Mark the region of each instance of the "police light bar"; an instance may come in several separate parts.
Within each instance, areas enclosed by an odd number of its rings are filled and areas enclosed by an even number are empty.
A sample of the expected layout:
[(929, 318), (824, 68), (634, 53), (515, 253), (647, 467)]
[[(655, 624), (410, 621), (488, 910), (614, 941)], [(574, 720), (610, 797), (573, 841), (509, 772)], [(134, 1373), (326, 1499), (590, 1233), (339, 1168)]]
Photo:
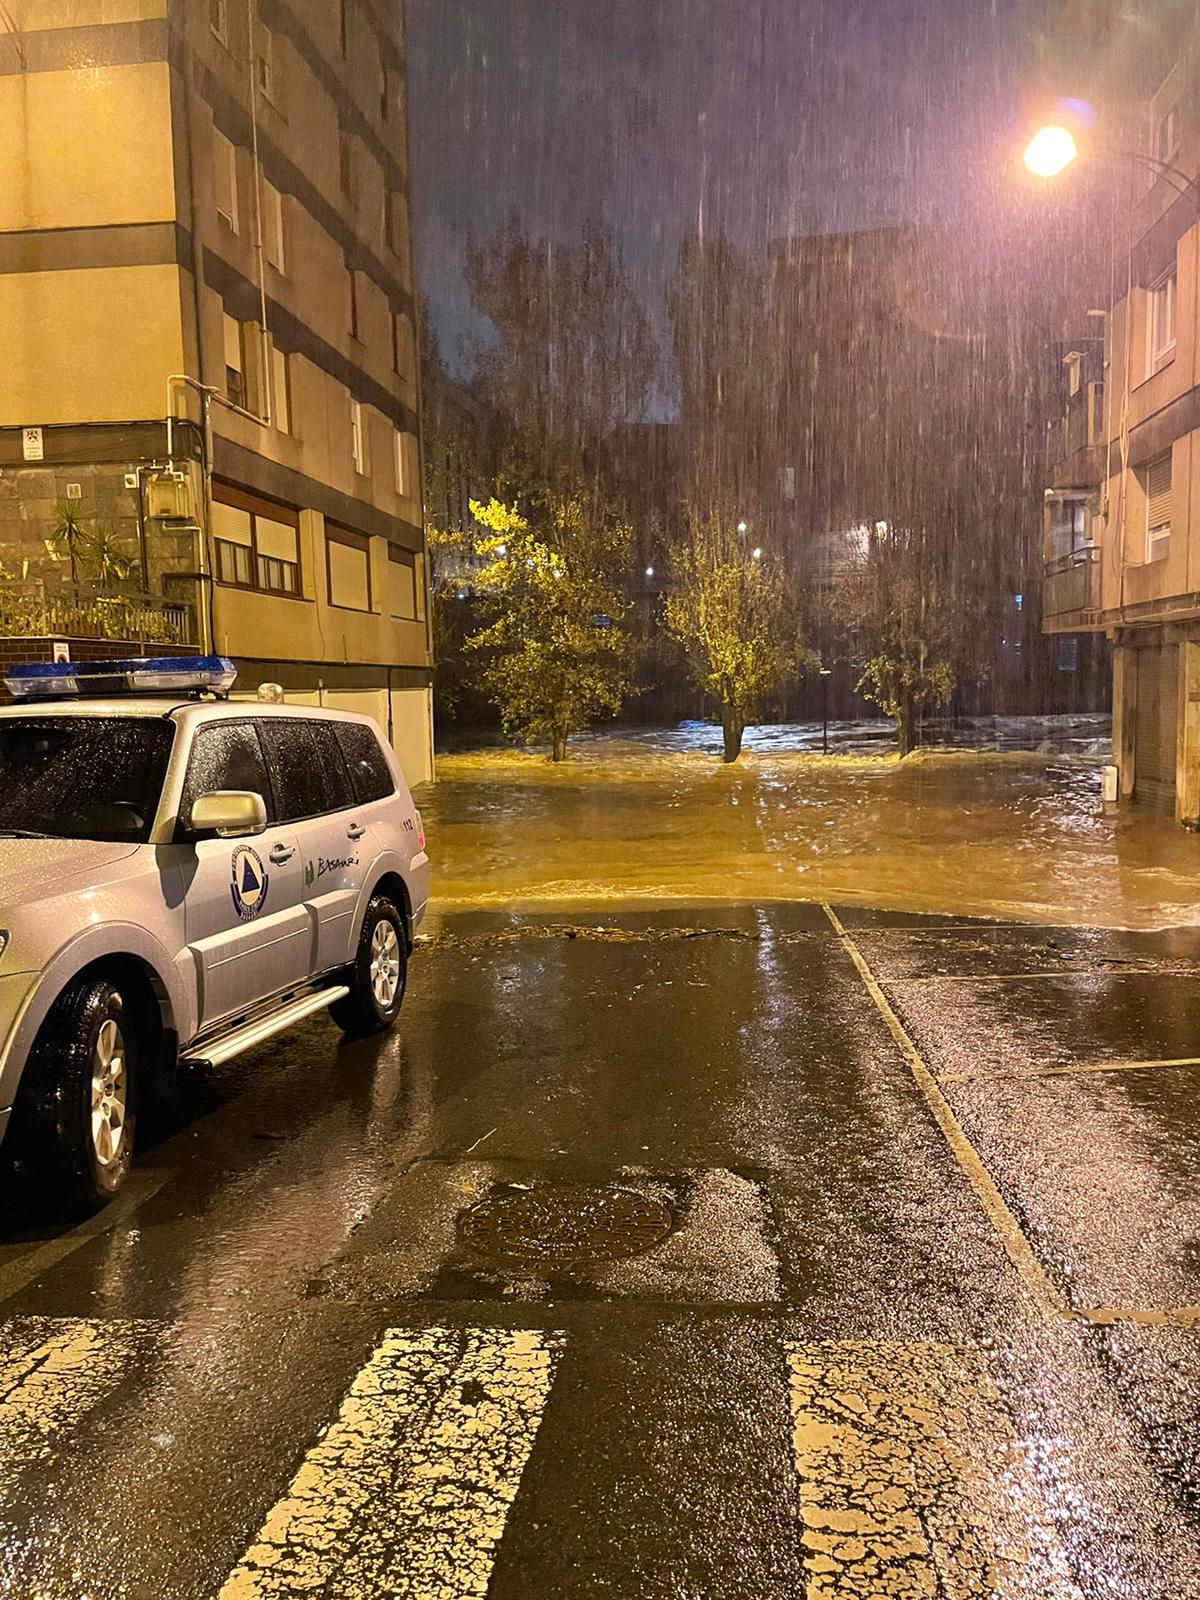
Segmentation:
[(4, 682), (14, 699), (21, 700), (133, 696), (151, 694), (194, 694), (206, 692), (219, 696), (227, 695), (238, 676), (232, 662), (221, 656), (193, 657), (137, 658), (104, 662), (30, 663), (9, 667)]

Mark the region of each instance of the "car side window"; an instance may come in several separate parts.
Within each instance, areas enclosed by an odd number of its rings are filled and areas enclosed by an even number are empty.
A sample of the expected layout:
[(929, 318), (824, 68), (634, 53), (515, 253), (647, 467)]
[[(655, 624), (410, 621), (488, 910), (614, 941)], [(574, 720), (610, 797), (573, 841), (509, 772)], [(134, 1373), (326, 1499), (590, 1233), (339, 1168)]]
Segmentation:
[(335, 740), (323, 738), (326, 725), (293, 718), (280, 718), (261, 722), (260, 729), (274, 775), (280, 822), (299, 821), (342, 809), (353, 802), (345, 765)]
[(378, 738), (371, 728), (363, 724), (340, 723), (333, 725), (353, 781), (357, 800), (363, 804), (393, 796), (396, 790), (394, 777)]
[(329, 809), (339, 810), (354, 806), (357, 798), (349, 770), (335, 732), (335, 725), (327, 722), (310, 724), (317, 743), (323, 768), (333, 796)]
[(224, 790), (242, 790), (261, 794), (267, 809), (268, 820), (272, 820), (272, 795), (270, 782), (257, 730), (252, 723), (221, 721), (199, 727), (193, 738), (180, 810), (180, 823), (187, 828), (195, 800), (205, 793)]

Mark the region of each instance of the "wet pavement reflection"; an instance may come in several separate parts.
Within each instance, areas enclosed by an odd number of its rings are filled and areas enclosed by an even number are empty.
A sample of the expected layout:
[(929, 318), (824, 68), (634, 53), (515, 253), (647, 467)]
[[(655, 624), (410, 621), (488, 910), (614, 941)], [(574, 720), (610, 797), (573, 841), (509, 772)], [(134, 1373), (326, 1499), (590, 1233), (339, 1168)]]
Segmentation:
[(450, 917), (419, 949), (402, 1027), (387, 1039), (347, 1044), (322, 1020), (194, 1083), (144, 1152), (128, 1205), (76, 1232), (9, 1209), (0, 1230), (0, 1594), (84, 1600), (247, 1600), (260, 1596), (712, 1597), (717, 1600), (944, 1595), (1141, 1600), (1200, 1595), (1200, 1184), (1200, 1025), (1192, 999), (1200, 969), (1200, 928), (1146, 932), (988, 922), (790, 901), (593, 909), (525, 918), (482, 908)]

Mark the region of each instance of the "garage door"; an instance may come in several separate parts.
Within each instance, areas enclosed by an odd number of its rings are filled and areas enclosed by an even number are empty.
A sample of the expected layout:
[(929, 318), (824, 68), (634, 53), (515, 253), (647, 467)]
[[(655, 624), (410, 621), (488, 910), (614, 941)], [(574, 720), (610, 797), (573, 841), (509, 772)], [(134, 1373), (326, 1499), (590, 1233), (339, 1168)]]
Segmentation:
[(1137, 698), (1135, 784), (1137, 798), (1173, 805), (1176, 785), (1176, 759), (1178, 672), (1178, 647), (1173, 645), (1137, 651)]

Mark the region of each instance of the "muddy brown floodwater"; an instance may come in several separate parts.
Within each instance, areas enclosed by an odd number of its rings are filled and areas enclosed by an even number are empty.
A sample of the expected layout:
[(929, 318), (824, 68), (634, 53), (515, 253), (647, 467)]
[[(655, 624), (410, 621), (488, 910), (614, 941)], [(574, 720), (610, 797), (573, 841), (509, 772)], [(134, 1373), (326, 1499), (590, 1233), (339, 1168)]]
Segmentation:
[(894, 910), (1136, 929), (1200, 923), (1200, 838), (1179, 828), (1166, 812), (1143, 806), (1107, 809), (1101, 802), (1099, 763), (1092, 757), (1011, 753), (922, 752), (902, 765), (893, 758), (775, 752), (750, 754), (731, 769), (705, 754), (657, 749), (638, 741), (614, 737), (588, 741), (560, 768), (538, 755), (497, 751), (441, 757), (438, 781), (421, 794), (436, 869), (435, 900), (439, 914), (465, 909), (601, 909), (616, 902), (833, 901)]

